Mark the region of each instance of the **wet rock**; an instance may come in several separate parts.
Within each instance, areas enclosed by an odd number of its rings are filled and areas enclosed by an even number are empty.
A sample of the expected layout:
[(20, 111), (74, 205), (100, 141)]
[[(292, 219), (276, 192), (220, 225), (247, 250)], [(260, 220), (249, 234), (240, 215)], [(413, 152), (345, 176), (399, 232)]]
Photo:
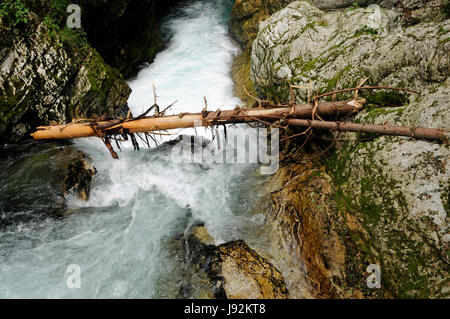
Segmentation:
[(209, 299), (214, 298), (214, 292), (216, 289), (213, 282), (209, 278), (206, 272), (207, 264), (207, 258), (215, 248), (213, 239), (209, 234), (205, 227), (201, 222), (190, 227), (187, 232), (179, 237), (183, 244), (185, 253), (185, 262), (183, 266), (185, 274), (184, 279), (180, 286), (179, 295), (181, 298), (188, 299), (192, 298)]
[(92, 181), (94, 176), (97, 172), (95, 168), (92, 164), (90, 159), (85, 155), (81, 152), (77, 152), (72, 161), (71, 160), (67, 169), (67, 174), (64, 180), (64, 193), (65, 197), (71, 194), (82, 200), (88, 200)]
[[(385, 287), (378, 290), (372, 290), (367, 287), (365, 282), (367, 275), (365, 267), (370, 264), (379, 262), (373, 256), (362, 253), (349, 238), (350, 228), (365, 233), (364, 228), (350, 215), (341, 214), (336, 208), (334, 197), (335, 191), (332, 178), (327, 173), (324, 167), (311, 161), (303, 164), (286, 163), (282, 165), (276, 174), (268, 183), (268, 187), (275, 190), (270, 193), (266, 208), (268, 214), (279, 226), (291, 257), (299, 267), (299, 271), (303, 272), (303, 278), (309, 285), (310, 298), (369, 298), (390, 296)], [(308, 157), (317, 156), (320, 151), (308, 150)]]
[(217, 289), (214, 294), (218, 297), (225, 297), (231, 299), (282, 299), (289, 298), (289, 294), (282, 276), (280, 272), (276, 269), (264, 258), (259, 255), (253, 250), (243, 241), (237, 241), (221, 245), (216, 248), (208, 259), (208, 275), (216, 284)]
[(250, 107), (256, 103), (255, 100), (249, 97), (245, 90), (255, 97), (257, 94), (254, 88), (254, 84), (250, 78), (250, 60), (252, 44), (258, 33), (259, 24), (270, 16), (271, 14), (284, 7), (294, 0), (255, 0), (249, 1), (237, 0), (234, 5), (232, 10), (230, 22), (230, 34), (239, 44), (244, 51), (234, 59), (232, 70), (232, 76), (234, 83), (234, 94), (242, 100), (245, 106)]
[(187, 255), (187, 259), (190, 265), (194, 265), (198, 271), (205, 262), (206, 258), (211, 252), (214, 248), (214, 239), (210, 235), (203, 224), (199, 224), (190, 228), (186, 237), (185, 247)]
[[(281, 179), (281, 190), (275, 192), (270, 211), (278, 222), (292, 251), (302, 261), (317, 297), (416, 297), (441, 298), (448, 293), (448, 228), (449, 160), (450, 152), (448, 145), (393, 137), (380, 137), (368, 142), (341, 142), (336, 152), (324, 161), (316, 162), (314, 166), (282, 168), (274, 179)], [(259, 29), (251, 51), (251, 77), (261, 98), (283, 103), (290, 98), (285, 79), (303, 87), (312, 82), (314, 90), (330, 91), (336, 88), (354, 87), (364, 78), (368, 78), (366, 84), (408, 87), (420, 90), (421, 96), (378, 91), (371, 94), (363, 93), (370, 104), (352, 120), (367, 123), (447, 128), (450, 118), (448, 99), (450, 66), (448, 34), (450, 25), (441, 1), (402, 1), (389, 5), (389, 0), (379, 4), (384, 7), (378, 12), (356, 7), (324, 12), (307, 1), (295, 1), (259, 24)], [(382, 289), (375, 291), (367, 288), (365, 267), (371, 264), (379, 264), (382, 274)], [(297, 101), (306, 101), (307, 92), (299, 90), (295, 93)], [(359, 134), (345, 134), (345, 138), (357, 139)]]
[(264, 258), (252, 249), (242, 240), (228, 243), (218, 246), (214, 246), (214, 241), (203, 224), (196, 224), (189, 229), (186, 236), (182, 236), (185, 243), (187, 265), (186, 270), (189, 282), (184, 283), (180, 289), (180, 293), (183, 298), (206, 296), (222, 299), (226, 298), (233, 299), (246, 298), (264, 299), (288, 298), (289, 294), (281, 273)]
[(87, 44), (82, 44), (49, 28), (37, 14), (31, 13), (27, 23), (13, 28), (0, 22), (0, 141), (5, 142), (14, 142), (25, 138), (36, 126), (47, 125), (53, 122), (66, 123), (73, 119), (98, 117), (103, 114), (113, 115), (127, 104), (127, 99), (131, 90), (118, 71), (107, 65), (99, 54)]
[(190, 232), (189, 238), (196, 241), (200, 244), (204, 246), (210, 246), (214, 245), (214, 240), (211, 236), (206, 229), (204, 225), (200, 225), (202, 226), (197, 226), (192, 228)]
[(96, 170), (91, 166), (88, 157), (77, 150), (69, 143), (49, 142), (47, 143), (25, 143), (0, 146), (0, 167), (5, 168), (0, 174), (0, 178), (3, 182), (1, 189), (2, 193), (0, 201), (0, 229), (38, 222), (51, 218), (61, 218), (68, 214), (67, 202), (68, 196), (79, 196), (85, 199), (89, 194), (90, 184), (93, 178), (92, 173)]

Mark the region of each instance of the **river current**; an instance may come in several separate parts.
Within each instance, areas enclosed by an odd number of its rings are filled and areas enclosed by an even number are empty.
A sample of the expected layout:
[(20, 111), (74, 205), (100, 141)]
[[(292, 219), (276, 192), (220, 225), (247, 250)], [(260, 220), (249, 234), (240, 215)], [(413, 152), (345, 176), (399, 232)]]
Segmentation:
[[(270, 246), (270, 232), (264, 215), (254, 207), (264, 194), (263, 185), (265, 180), (256, 164), (175, 164), (171, 157), (171, 146), (167, 143), (137, 152), (129, 145), (124, 145), (119, 155), (121, 160), (112, 160), (104, 145), (96, 138), (75, 141), (74, 147), (85, 152), (91, 158), (98, 171), (92, 186), (91, 195), (87, 203), (70, 197), (67, 203), (69, 215), (57, 219), (44, 215), (56, 207), (59, 200), (54, 191), (57, 183), (51, 177), (56, 168), (51, 164), (63, 146), (55, 144), (40, 144), (32, 146), (12, 160), (5, 156), (0, 157), (2, 168), (0, 175), (0, 249), (0, 298), (180, 298), (180, 287), (185, 285), (185, 251), (180, 242), (181, 235), (187, 232), (190, 226), (199, 223), (204, 224), (217, 244), (243, 238), (250, 245), (261, 247)], [(161, 28), (168, 44), (166, 49), (157, 55), (153, 63), (142, 68), (137, 77), (128, 82), (133, 90), (129, 103), (133, 114), (137, 115), (153, 104), (153, 83), (157, 90), (158, 104), (164, 107), (177, 100), (171, 113), (200, 112), (204, 105), (203, 96), (207, 97), (209, 109), (231, 109), (241, 102), (233, 94), (233, 83), (230, 75), (233, 58), (240, 50), (228, 35), (228, 23), (233, 1), (223, 0), (191, 1), (175, 9), (163, 20)], [(80, 279), (79, 288), (68, 285), (74, 270), (79, 271)], [(203, 129), (191, 130), (176, 133), (211, 135)], [(242, 126), (229, 129), (246, 130)]]

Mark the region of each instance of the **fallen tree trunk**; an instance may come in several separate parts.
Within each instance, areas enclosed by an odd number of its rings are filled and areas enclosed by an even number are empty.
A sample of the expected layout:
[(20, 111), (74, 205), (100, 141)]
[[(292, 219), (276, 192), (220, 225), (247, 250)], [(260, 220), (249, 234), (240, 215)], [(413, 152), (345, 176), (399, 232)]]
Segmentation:
[[(139, 117), (131, 119), (123, 120), (102, 121), (93, 123), (59, 125), (42, 127), (38, 127), (36, 132), (31, 134), (33, 138), (37, 140), (52, 139), (70, 139), (94, 136), (119, 134), (123, 130), (129, 133), (151, 132), (158, 131), (187, 128), (198, 126), (208, 126), (237, 123), (248, 123), (258, 121), (272, 121), (287, 118), (311, 118), (313, 113), (314, 108), (314, 104), (300, 104), (286, 107), (280, 107), (260, 108), (245, 110), (241, 109), (222, 111), (205, 111), (201, 113), (192, 114), (188, 113), (170, 116), (152, 117)], [(353, 101), (348, 102), (328, 102), (320, 103), (317, 109), (317, 114), (322, 117), (338, 119), (351, 114), (359, 110), (361, 105)]]
[(444, 130), (425, 128), (417, 128), (401, 126), (386, 125), (364, 124), (348, 122), (338, 122), (324, 121), (300, 119), (289, 119), (287, 121), (289, 125), (306, 127), (310, 127), (315, 129), (328, 130), (371, 133), (384, 135), (401, 136), (423, 139), (428, 139), (444, 141), (447, 140)]
[[(346, 102), (328, 102), (309, 104), (299, 104), (287, 106), (270, 106), (244, 110), (240, 108), (233, 110), (222, 111), (218, 110), (213, 112), (205, 110), (200, 113), (185, 113), (169, 116), (159, 116), (159, 108), (156, 104), (142, 115), (136, 118), (113, 120), (106, 121), (101, 119), (82, 124), (73, 123), (66, 125), (59, 125), (43, 127), (39, 127), (36, 132), (31, 134), (35, 140), (56, 139), (70, 139), (96, 136), (102, 139), (114, 159), (118, 159), (118, 156), (111, 144), (110, 140), (114, 139), (120, 149), (119, 143), (115, 136), (121, 136), (127, 141), (129, 136), (135, 149), (139, 151), (139, 144), (136, 139), (135, 134), (139, 137), (149, 146), (148, 136), (156, 142), (151, 134), (153, 132), (204, 126), (213, 126), (237, 123), (261, 122), (267, 125), (271, 125), (286, 129), (290, 126), (300, 126), (314, 129), (372, 133), (386, 135), (407, 136), (407, 137), (445, 141), (449, 140), (444, 133), (449, 131), (436, 129), (407, 127), (401, 126), (364, 124), (338, 121), (351, 115), (361, 109), (363, 101), (352, 101)], [(156, 108), (155, 116), (146, 116), (155, 106)], [(144, 141), (138, 133), (144, 133), (146, 138)], [(334, 121), (325, 121), (321, 118), (336, 120)], [(314, 120), (316, 115), (322, 120)]]

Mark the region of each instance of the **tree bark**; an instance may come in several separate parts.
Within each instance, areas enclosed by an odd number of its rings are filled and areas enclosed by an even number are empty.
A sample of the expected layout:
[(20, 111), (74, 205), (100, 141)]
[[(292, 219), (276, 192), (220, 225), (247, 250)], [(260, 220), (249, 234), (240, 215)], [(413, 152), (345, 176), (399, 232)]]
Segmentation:
[[(261, 108), (245, 110), (240, 109), (223, 111), (214, 111), (191, 114), (187, 113), (177, 115), (157, 117), (147, 117), (122, 120), (102, 121), (95, 123), (96, 130), (105, 134), (112, 134), (123, 129), (130, 133), (148, 132), (175, 129), (179, 129), (200, 126), (207, 126), (237, 123), (245, 123), (254, 122), (259, 120), (266, 121), (272, 121), (284, 118), (311, 118), (314, 107), (314, 104), (299, 104), (294, 106), (280, 107)], [(80, 124), (71, 123), (73, 124), (38, 127), (36, 132), (31, 134), (33, 138), (37, 140), (52, 139), (70, 139), (94, 136), (98, 135), (93, 128), (90, 123)], [(325, 118), (329, 118), (338, 119), (356, 112), (360, 106), (355, 104), (351, 102), (325, 102), (320, 104), (317, 110), (318, 115)]]
[(282, 126), (286, 124), (297, 126), (310, 127), (316, 129), (372, 133), (386, 135), (403, 136), (422, 139), (429, 139), (443, 141), (449, 140), (445, 130), (399, 126), (365, 124), (346, 122), (311, 120), (313, 113), (326, 119), (339, 120), (356, 112), (362, 107), (352, 100), (348, 102), (321, 102), (314, 113), (314, 104), (300, 104), (286, 107), (274, 106), (266, 108), (257, 108), (245, 110), (241, 109), (222, 111), (204, 111), (200, 113), (185, 113), (177, 115), (156, 117), (145, 117), (141, 116), (136, 118), (121, 120), (101, 121), (93, 123), (60, 125), (43, 127), (39, 127), (35, 133), (31, 134), (35, 140), (56, 139), (70, 139), (97, 136), (102, 138), (123, 133), (130, 134), (136, 133), (161, 131), (194, 127), (220, 125), (236, 123), (248, 123), (261, 121), (267, 124), (273, 124), (278, 121)]
[(289, 125), (297, 126), (310, 127), (317, 129), (356, 132), (372, 133), (384, 135), (401, 136), (423, 139), (428, 139), (444, 141), (448, 139), (445, 135), (445, 131), (443, 130), (426, 128), (417, 128), (401, 126), (383, 125), (365, 124), (346, 122), (337, 122), (323, 121), (299, 119), (289, 119), (287, 121)]

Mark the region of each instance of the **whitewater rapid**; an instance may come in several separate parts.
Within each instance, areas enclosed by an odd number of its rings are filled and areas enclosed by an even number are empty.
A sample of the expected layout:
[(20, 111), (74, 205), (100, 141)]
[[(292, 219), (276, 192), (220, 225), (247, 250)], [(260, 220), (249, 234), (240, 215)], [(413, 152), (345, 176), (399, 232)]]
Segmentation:
[[(98, 171), (92, 187), (90, 198), (86, 203), (73, 198), (68, 201), (69, 215), (63, 219), (46, 219), (33, 222), (25, 222), (0, 232), (0, 298), (176, 298), (185, 279), (183, 271), (184, 252), (178, 236), (198, 222), (204, 223), (217, 245), (238, 238), (262, 247), (270, 238), (263, 214), (253, 209), (263, 193), (262, 187), (264, 180), (259, 173), (259, 165), (246, 164), (232, 165), (197, 164), (177, 164), (172, 161), (170, 144), (135, 152), (129, 144), (119, 154), (120, 160), (112, 160), (104, 145), (96, 138), (75, 141), (75, 146), (91, 157)], [(212, 0), (190, 2), (165, 18), (162, 27), (169, 46), (159, 53), (152, 64), (144, 67), (135, 79), (129, 82), (133, 92), (128, 103), (135, 116), (153, 104), (153, 84), (157, 87), (158, 103), (163, 107), (177, 100), (173, 113), (200, 111), (204, 106), (203, 97), (206, 96), (210, 109), (231, 109), (241, 102), (233, 94), (230, 73), (233, 57), (240, 51), (228, 36), (228, 21), (233, 1)], [(68, 277), (67, 268), (75, 264), (80, 270), (80, 288), (70, 289), (67, 284)], [(184, 134), (196, 134), (191, 130), (180, 132)], [(202, 128), (197, 133), (208, 135)]]

